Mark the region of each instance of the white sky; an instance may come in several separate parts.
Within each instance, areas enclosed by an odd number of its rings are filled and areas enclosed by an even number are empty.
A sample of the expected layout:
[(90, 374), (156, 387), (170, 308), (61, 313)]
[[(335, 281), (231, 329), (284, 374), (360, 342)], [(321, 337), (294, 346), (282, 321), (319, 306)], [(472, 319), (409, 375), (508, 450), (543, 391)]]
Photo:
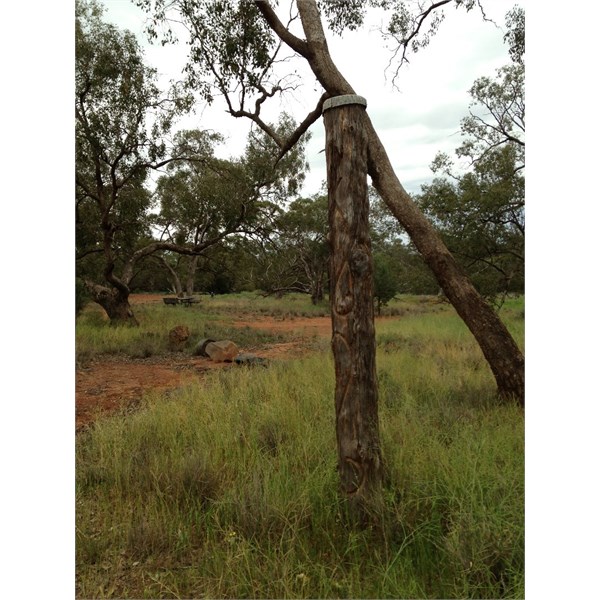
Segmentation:
[[(367, 98), (369, 114), (386, 148), (396, 172), (404, 186), (410, 193), (419, 192), (421, 184), (433, 177), (429, 167), (438, 151), (445, 151), (454, 157), (454, 150), (460, 143), (459, 131), (461, 118), (467, 115), (469, 100), (468, 91), (475, 79), (482, 76), (494, 76), (496, 68), (509, 63), (508, 48), (503, 42), (504, 16), (514, 5), (514, 0), (495, 0), (486, 4), (486, 13), (499, 27), (484, 21), (477, 7), (469, 13), (451, 8), (446, 10), (446, 19), (428, 47), (409, 57), (411, 63), (402, 67), (395, 90), (391, 83), (391, 72), (385, 73), (392, 52), (384, 48), (380, 35), (375, 29), (379, 22), (376, 17), (359, 32), (345, 32), (342, 38), (327, 32), (331, 55), (342, 73), (359, 94)], [(147, 62), (157, 69), (165, 86), (172, 79), (179, 79), (186, 60), (186, 45), (172, 46), (149, 45), (144, 32), (144, 24), (147, 16), (129, 0), (101, 0), (107, 9), (105, 18), (135, 34), (143, 45)], [(181, 121), (184, 128), (213, 128), (226, 136), (228, 142), (217, 151), (223, 158), (242, 154), (249, 124), (246, 120), (233, 118), (225, 112), (225, 102), (218, 97), (210, 108), (199, 104), (195, 117)], [(312, 138), (307, 148), (307, 160), (310, 166), (303, 192), (308, 195), (317, 192), (326, 178), (325, 154), (320, 152), (325, 146), (322, 120), (318, 120), (311, 128)], [(292, 113), (299, 122), (313, 109), (320, 93), (314, 91), (314, 76), (308, 72), (308, 84), (292, 97), (286, 97), (280, 107)], [(304, 58), (293, 66), (305, 70)], [(270, 113), (275, 120), (277, 112)]]

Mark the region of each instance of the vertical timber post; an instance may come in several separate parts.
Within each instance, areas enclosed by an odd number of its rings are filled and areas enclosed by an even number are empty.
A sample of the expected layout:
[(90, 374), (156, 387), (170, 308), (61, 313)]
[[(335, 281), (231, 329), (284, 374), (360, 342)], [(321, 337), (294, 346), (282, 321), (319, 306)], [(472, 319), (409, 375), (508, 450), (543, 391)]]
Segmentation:
[(332, 321), (332, 348), (334, 356), (336, 382), (335, 391), (336, 431), (338, 451), (338, 462), (342, 492), (349, 502), (351, 514), (363, 516), (376, 501), (381, 487), (383, 466), (379, 435), (378, 406), (378, 390), (376, 377), (373, 284), (373, 264), (368, 220), (369, 212), (367, 177), (367, 155), (368, 137), (364, 121), (366, 117), (366, 99), (355, 95), (345, 95), (332, 98), (324, 102), (323, 115), (326, 137), (326, 148), (330, 253), (330, 294)]

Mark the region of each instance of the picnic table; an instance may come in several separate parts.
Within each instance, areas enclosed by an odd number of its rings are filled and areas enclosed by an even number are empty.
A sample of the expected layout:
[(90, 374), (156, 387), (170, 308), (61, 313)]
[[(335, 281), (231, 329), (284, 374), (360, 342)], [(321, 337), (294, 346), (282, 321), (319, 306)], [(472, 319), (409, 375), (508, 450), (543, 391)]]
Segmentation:
[(188, 307), (197, 302), (197, 299), (194, 297), (181, 297), (183, 298), (175, 297), (163, 297), (163, 301), (165, 305), (173, 305), (182, 304), (187, 307)]

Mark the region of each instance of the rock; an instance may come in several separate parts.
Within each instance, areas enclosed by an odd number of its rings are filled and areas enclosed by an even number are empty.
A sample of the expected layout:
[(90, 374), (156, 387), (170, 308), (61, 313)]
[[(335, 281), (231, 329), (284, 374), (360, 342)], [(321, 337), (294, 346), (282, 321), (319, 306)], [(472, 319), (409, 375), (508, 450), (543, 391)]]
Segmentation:
[(259, 365), (266, 366), (266, 359), (262, 358), (250, 353), (240, 353), (235, 359), (235, 363), (239, 365)]
[(205, 350), (208, 343), (215, 342), (215, 340), (208, 338), (204, 338), (199, 341), (195, 347), (193, 351), (193, 356), (202, 356), (207, 357), (208, 355)]
[(190, 335), (189, 327), (183, 325), (179, 325), (172, 329), (169, 333), (169, 349), (173, 351), (182, 351)]
[(239, 353), (239, 349), (235, 343), (229, 340), (224, 340), (222, 341), (210, 342), (206, 344), (205, 349), (206, 354), (215, 362), (232, 362)]

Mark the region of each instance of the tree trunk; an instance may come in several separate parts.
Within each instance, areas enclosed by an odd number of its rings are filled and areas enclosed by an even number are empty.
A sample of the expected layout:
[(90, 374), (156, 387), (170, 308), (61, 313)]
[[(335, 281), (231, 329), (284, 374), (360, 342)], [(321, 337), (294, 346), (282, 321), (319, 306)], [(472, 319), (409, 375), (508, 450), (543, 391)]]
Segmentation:
[(324, 111), (328, 181), (330, 254), (330, 290), (332, 322), (332, 344), (336, 375), (335, 398), (338, 461), (342, 490), (350, 502), (351, 513), (362, 516), (376, 498), (382, 482), (382, 459), (379, 436), (378, 409), (378, 390), (375, 366), (375, 339), (373, 293), (373, 264), (368, 224), (367, 155), (367, 143), (364, 106), (354, 103), (362, 100), (355, 96), (344, 96), (348, 104), (339, 106), (335, 103)]
[(173, 287), (174, 293), (179, 297), (183, 297), (183, 289), (180, 280), (179, 276), (175, 270), (163, 256), (157, 256), (158, 259), (163, 265), (167, 270), (169, 279)]
[(313, 290), (311, 294), (311, 302), (313, 306), (316, 306), (318, 303), (319, 302), (318, 297), (318, 293), (317, 289), (313, 289)]
[[(499, 317), (476, 290), (464, 272), (456, 262), (437, 233), (406, 192), (395, 174), (385, 150), (369, 118), (366, 114), (363, 122), (368, 141), (368, 171), (375, 187), (391, 211), (406, 230), (447, 296), (478, 342), (495, 378), (500, 395), (515, 399), (524, 407), (524, 357)], [(316, 0), (304, 0), (297, 5), (306, 40), (301, 40), (280, 27), (266, 3), (257, 1), (257, 6), (277, 34), (296, 51), (305, 57), (318, 80), (330, 96), (355, 94), (354, 90), (335, 65), (329, 52)]]
[(435, 230), (404, 189), (394, 172), (386, 152), (370, 120), (366, 117), (369, 142), (369, 172), (374, 186), (408, 234), (434, 275), (445, 294), (476, 339), (495, 377), (499, 394), (507, 398), (515, 398), (523, 407), (525, 402), (524, 357), (520, 350), (500, 318), (477, 291), (466, 274), (455, 260)]
[(86, 281), (86, 285), (94, 301), (100, 305), (106, 312), (110, 320), (111, 325), (123, 325), (138, 326), (139, 324), (133, 313), (128, 300), (129, 294), (121, 291), (115, 288), (111, 289), (101, 285)]
[(311, 301), (313, 305), (316, 305), (323, 300), (323, 273), (317, 273), (312, 276), (311, 282)]
[(187, 296), (192, 296), (194, 292), (194, 288), (195, 278), (197, 267), (200, 256), (196, 255), (189, 258), (188, 271), (187, 269), (186, 292)]

